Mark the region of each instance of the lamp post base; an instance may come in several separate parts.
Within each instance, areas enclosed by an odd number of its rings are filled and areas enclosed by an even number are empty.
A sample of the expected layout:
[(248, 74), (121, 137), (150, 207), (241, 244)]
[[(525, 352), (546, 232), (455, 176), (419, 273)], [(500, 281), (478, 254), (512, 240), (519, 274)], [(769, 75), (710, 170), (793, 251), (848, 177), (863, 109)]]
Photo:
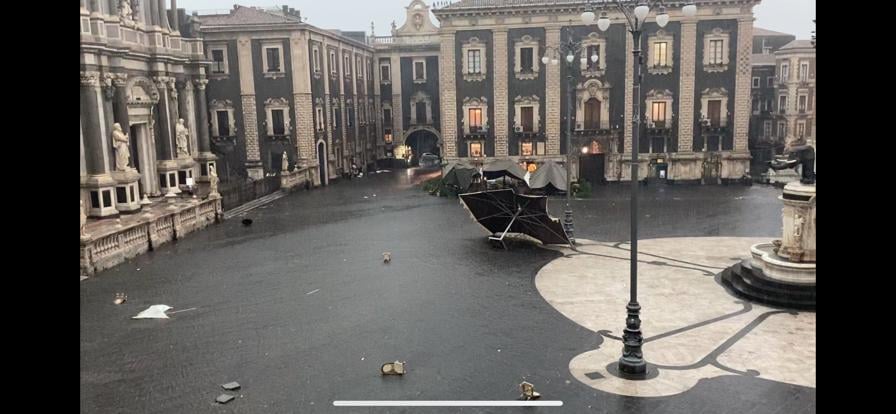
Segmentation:
[(641, 376), (646, 375), (647, 369), (647, 364), (643, 357), (642, 349), (643, 337), (640, 328), (640, 320), (639, 315), (641, 307), (637, 302), (630, 302), (627, 306), (627, 313), (626, 328), (624, 329), (623, 340), (624, 347), (622, 356), (619, 360), (618, 367), (620, 372), (629, 376)]
[(575, 245), (574, 230), (572, 212), (568, 205), (564, 213), (564, 219), (563, 226), (571, 245)]

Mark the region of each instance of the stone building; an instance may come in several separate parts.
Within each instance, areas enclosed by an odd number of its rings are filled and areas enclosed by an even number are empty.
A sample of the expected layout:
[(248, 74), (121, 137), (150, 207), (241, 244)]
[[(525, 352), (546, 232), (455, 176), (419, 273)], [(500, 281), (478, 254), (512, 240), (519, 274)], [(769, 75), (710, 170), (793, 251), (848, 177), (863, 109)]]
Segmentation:
[(164, 0), (81, 0), (80, 5), (80, 130), (81, 275), (89, 275), (209, 224), (219, 217), (221, 202), (217, 193), (216, 158), (210, 150), (206, 105), (206, 61), (201, 40), (195, 37), (194, 23), (172, 0), (168, 9)]
[(327, 184), (329, 180), (348, 170), (353, 162), (361, 166), (375, 162), (380, 127), (378, 112), (379, 93), (374, 87), (373, 52), (364, 32), (345, 32), (321, 29), (303, 22), (299, 11), (286, 7), (270, 10), (236, 5), (226, 14), (198, 15), (207, 58), (211, 63), (209, 74), (208, 103), (212, 146), (222, 159), (226, 176), (245, 176), (255, 179), (282, 171), (283, 153), (287, 156), (288, 170), (312, 168), (315, 185)]
[(810, 40), (793, 40), (774, 53), (777, 72), (776, 102), (775, 106), (779, 131), (784, 131), (778, 135), (808, 139), (811, 144), (815, 145), (815, 107), (816, 95), (815, 91), (816, 51)]
[(161, 195), (176, 196), (183, 186), (209, 182), (208, 170), (215, 168), (215, 157), (210, 151), (205, 106), (205, 60), (201, 40), (183, 34), (190, 31), (189, 19), (171, 0), (172, 8), (167, 9), (163, 0), (134, 1), (124, 0), (82, 0), (80, 6), (80, 60), (81, 90), (80, 121), (81, 151), (80, 155), (81, 195), (88, 217), (104, 217), (141, 210), (141, 200)]
[[(586, 1), (463, 0), (432, 11), (440, 22), (440, 91), (443, 157), (480, 162), (493, 157), (509, 157), (522, 162), (539, 162), (549, 159), (563, 160), (567, 151), (564, 132), (567, 113), (573, 117), (573, 153), (578, 154), (572, 170), (591, 182), (628, 180), (632, 131), (631, 116), (633, 64), (631, 37), (627, 34), (623, 16), (611, 8), (607, 10), (613, 23), (605, 33), (593, 25), (584, 25), (579, 17), (586, 7)], [(670, 23), (662, 29), (650, 17), (645, 25), (642, 43), (644, 70), (641, 99), (646, 125), (640, 138), (640, 177), (664, 177), (671, 182), (711, 182), (739, 179), (749, 170), (748, 132), (750, 117), (750, 102), (753, 8), (760, 0), (700, 0), (696, 17), (683, 17), (679, 4), (669, 4)], [(573, 108), (566, 108), (566, 88), (567, 64), (542, 64), (540, 58), (569, 37), (586, 45), (576, 76)], [(595, 53), (598, 61), (587, 59)]]
[(379, 95), (382, 99), (378, 118), (382, 123), (382, 134), (385, 151), (377, 155), (382, 158), (413, 159), (415, 155), (427, 153), (440, 154), (443, 142), (441, 135), (440, 76), (441, 69), (439, 64), (440, 44), (439, 30), (430, 19), (430, 7), (421, 0), (413, 0), (406, 8), (406, 20), (400, 28), (393, 22), (390, 36), (372, 36), (371, 41), (374, 48), (377, 65)]
[(752, 93), (749, 146), (752, 157), (751, 171), (754, 176), (763, 173), (767, 168), (767, 163), (775, 154), (779, 154), (783, 150), (784, 140), (784, 128), (778, 128), (777, 115), (774, 110), (777, 96), (776, 92), (778, 85), (776, 81), (776, 63), (775, 52), (787, 44), (795, 40), (795, 36), (761, 28), (754, 27), (753, 39), (752, 72), (751, 89)]

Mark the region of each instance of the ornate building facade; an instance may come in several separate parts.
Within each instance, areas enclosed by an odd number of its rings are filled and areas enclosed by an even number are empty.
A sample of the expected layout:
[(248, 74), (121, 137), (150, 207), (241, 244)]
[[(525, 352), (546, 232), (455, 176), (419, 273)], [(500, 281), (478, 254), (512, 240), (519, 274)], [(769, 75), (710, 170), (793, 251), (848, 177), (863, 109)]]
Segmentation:
[(209, 171), (214, 170), (216, 161), (210, 150), (207, 127), (205, 59), (201, 39), (189, 36), (191, 21), (173, 2), (169, 10), (163, 0), (82, 0), (80, 4), (80, 71), (81, 77), (80, 146), (81, 200), (88, 217), (105, 217), (139, 211), (149, 198), (164, 195), (175, 197), (184, 186), (209, 183)]
[(378, 117), (379, 93), (374, 87), (373, 48), (368, 45), (365, 33), (323, 30), (303, 22), (299, 12), (288, 8), (270, 10), (236, 5), (226, 14), (198, 15), (210, 69), (208, 92), (212, 146), (224, 161), (225, 175), (258, 178), (281, 171), (283, 154), (287, 155), (288, 169), (313, 167), (315, 185), (326, 184), (331, 179), (348, 170), (352, 163), (363, 166), (375, 162), (381, 127)]
[[(443, 157), (481, 163), (493, 157), (508, 157), (522, 162), (563, 161), (568, 150), (575, 154), (572, 173), (593, 182), (628, 180), (632, 133), (631, 92), (633, 74), (632, 43), (621, 14), (608, 8), (612, 24), (605, 33), (593, 25), (584, 25), (578, 16), (586, 9), (586, 1), (565, 0), (551, 1), (462, 0), (432, 11), (440, 22), (440, 91)], [(697, 1), (698, 15), (690, 18), (683, 16), (679, 5), (669, 5), (670, 24), (661, 29), (650, 18), (645, 25), (642, 43), (644, 71), (641, 98), (646, 126), (640, 137), (639, 176), (663, 178), (671, 182), (715, 182), (741, 179), (749, 170), (748, 132), (750, 117), (750, 102), (753, 8), (759, 0)], [(573, 107), (566, 107), (567, 64), (541, 64), (541, 56), (569, 38), (584, 45), (582, 56), (575, 57), (575, 84)], [(572, 148), (566, 149), (565, 124), (567, 115), (573, 118)]]

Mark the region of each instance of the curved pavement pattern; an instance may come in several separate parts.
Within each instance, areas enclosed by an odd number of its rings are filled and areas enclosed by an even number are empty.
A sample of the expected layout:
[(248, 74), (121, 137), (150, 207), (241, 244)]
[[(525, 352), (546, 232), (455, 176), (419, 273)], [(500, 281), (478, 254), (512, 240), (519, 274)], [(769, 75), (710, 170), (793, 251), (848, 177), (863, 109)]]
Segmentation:
[(593, 388), (622, 395), (646, 397), (665, 396), (684, 392), (694, 387), (699, 380), (735, 374), (815, 388), (816, 384), (816, 314), (812, 312), (795, 312), (754, 305), (731, 296), (717, 281), (716, 275), (740, 257), (748, 258), (750, 245), (769, 240), (765, 238), (704, 237), (639, 240), (638, 300), (642, 308), (643, 353), (656, 377), (638, 381), (622, 379), (613, 374), (622, 349), (621, 337), (626, 317), (625, 307), (629, 297), (629, 243), (601, 243), (580, 239), (579, 253), (566, 248), (558, 249), (566, 255), (545, 265), (537, 274), (535, 282), (540, 294), (566, 317), (608, 339), (596, 349), (576, 356), (569, 362), (569, 369), (576, 379)]
[[(534, 284), (536, 272), (560, 253), (518, 244), (507, 251), (491, 249), (482, 230), (454, 199), (431, 197), (414, 185), (426, 176), (402, 170), (347, 181), (342, 180), (327, 188), (296, 192), (245, 214), (255, 222), (250, 228), (230, 219), (80, 282), (80, 413), (423, 413), (432, 412), (495, 413), (581, 413), (814, 412), (816, 389), (744, 376), (725, 376), (701, 381), (689, 391), (669, 397), (631, 398), (584, 386), (568, 369), (570, 359), (611, 342), (563, 316), (542, 298)], [(778, 191), (768, 187), (645, 187), (642, 199), (645, 238), (650, 234), (705, 236), (770, 236), (780, 231)], [(626, 240), (628, 186), (596, 187), (594, 200), (574, 201), (579, 236), (596, 240)], [(426, 409), (332, 407), (333, 400), (501, 400), (517, 398), (522, 380), (532, 382), (545, 399), (564, 401), (563, 407)], [(179, 312), (164, 320), (130, 320), (132, 316), (154, 304), (167, 304)], [(242, 385), (235, 400), (221, 407), (213, 403), (223, 384), (233, 380)], [(398, 359), (408, 361), (408, 374), (401, 377), (381, 377), (380, 364)], [(128, 301), (118, 307), (112, 303), (116, 292), (128, 294)], [(551, 212), (562, 212), (562, 200), (551, 200)], [(392, 263), (382, 263), (382, 251), (392, 251)]]

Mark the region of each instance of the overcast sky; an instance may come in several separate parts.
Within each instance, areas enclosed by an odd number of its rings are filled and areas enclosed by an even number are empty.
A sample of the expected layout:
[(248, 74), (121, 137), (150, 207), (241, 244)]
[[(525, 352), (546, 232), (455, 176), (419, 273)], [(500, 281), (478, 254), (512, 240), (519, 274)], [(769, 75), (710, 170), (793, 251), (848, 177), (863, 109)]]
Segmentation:
[[(390, 24), (394, 19), (399, 27), (404, 23), (405, 8), (412, 0), (186, 0), (179, 0), (177, 5), (190, 11), (197, 10), (201, 11), (230, 9), (235, 4), (265, 7), (285, 4), (301, 11), (304, 17), (308, 17), (308, 22), (322, 28), (361, 31), (369, 32), (371, 20), (375, 23), (377, 35), (388, 35), (390, 31)], [(816, 12), (816, 0), (765, 0), (753, 10), (757, 19), (755, 24), (760, 27), (795, 35), (800, 39), (809, 39), (814, 28), (813, 20)], [(438, 25), (434, 17), (433, 21)]]

